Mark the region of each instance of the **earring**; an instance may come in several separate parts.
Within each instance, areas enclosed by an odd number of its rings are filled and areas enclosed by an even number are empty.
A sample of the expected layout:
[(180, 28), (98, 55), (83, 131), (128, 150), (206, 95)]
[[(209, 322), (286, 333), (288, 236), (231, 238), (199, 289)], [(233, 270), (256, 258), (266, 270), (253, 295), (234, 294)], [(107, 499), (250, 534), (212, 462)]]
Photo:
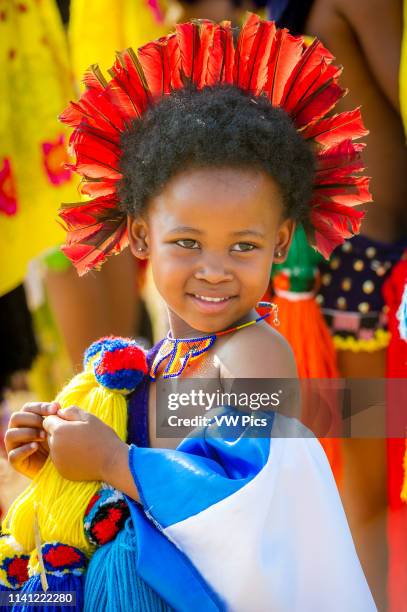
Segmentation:
[(277, 252), (277, 256), (279, 257), (283, 257), (281, 256), (283, 255), (281, 251), (280, 250)]
[(274, 315), (273, 321), (273, 325), (277, 327), (280, 325), (280, 322), (278, 317), (278, 313), (279, 309), (277, 304), (273, 303), (271, 303)]
[(138, 247), (137, 250), (139, 252), (141, 252), (145, 249), (142, 247)]
[[(259, 308), (265, 308), (269, 310), (272, 310), (274, 315), (273, 321), (273, 325), (277, 327), (281, 324), (278, 317), (278, 313), (279, 309), (277, 304), (272, 302), (264, 302), (262, 301), (257, 304), (258, 309)], [(268, 314), (261, 317), (264, 318), (270, 315)]]

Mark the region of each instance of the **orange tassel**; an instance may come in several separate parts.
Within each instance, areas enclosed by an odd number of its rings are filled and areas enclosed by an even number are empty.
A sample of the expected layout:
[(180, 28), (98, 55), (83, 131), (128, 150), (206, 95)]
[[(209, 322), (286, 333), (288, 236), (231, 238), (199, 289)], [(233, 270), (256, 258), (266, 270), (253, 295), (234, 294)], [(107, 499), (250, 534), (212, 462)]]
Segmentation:
[[(339, 374), (336, 361), (336, 352), (328, 329), (322, 314), (314, 296), (298, 299), (301, 294), (287, 291), (288, 296), (292, 295), (293, 299), (276, 295), (266, 294), (265, 300), (271, 301), (277, 305), (280, 324), (276, 329), (287, 339), (293, 351), (296, 360), (299, 378), (303, 379), (312, 378), (338, 378)], [(343, 468), (340, 438), (320, 438), (320, 442), (324, 449), (331, 466), (337, 485), (341, 483)], [(331, 417), (338, 418), (335, 411), (331, 409)], [(267, 321), (273, 326), (273, 320), (271, 316)]]
[[(277, 329), (288, 341), (294, 353), (300, 378), (337, 378), (339, 375), (336, 363), (336, 354), (330, 334), (318, 305), (313, 297), (296, 301), (274, 295), (271, 301), (277, 304), (278, 308), (280, 324)], [(268, 320), (272, 323), (272, 317)]]

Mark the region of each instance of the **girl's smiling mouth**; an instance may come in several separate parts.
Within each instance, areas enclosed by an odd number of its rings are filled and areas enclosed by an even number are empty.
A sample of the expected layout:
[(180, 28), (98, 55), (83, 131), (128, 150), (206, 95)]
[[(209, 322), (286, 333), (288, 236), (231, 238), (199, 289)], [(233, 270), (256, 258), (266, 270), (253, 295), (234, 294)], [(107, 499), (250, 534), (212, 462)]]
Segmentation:
[(195, 294), (188, 293), (187, 295), (193, 302), (200, 312), (207, 314), (211, 313), (216, 314), (222, 312), (228, 308), (231, 301), (237, 298), (237, 295), (227, 296), (210, 296), (201, 294), (193, 293)]

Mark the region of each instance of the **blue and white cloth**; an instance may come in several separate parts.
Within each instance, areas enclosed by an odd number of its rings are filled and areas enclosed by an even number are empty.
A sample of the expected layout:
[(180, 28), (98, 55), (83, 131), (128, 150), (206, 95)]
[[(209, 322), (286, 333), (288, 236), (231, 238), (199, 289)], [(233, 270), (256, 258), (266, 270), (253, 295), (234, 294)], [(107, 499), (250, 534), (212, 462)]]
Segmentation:
[[(371, 612), (376, 608), (359, 561), (332, 473), (321, 444), (298, 421), (277, 414), (268, 416), (269, 436), (253, 437), (250, 427), (243, 428), (231, 438), (224, 435), (213, 421), (197, 435), (185, 439), (176, 450), (131, 446), (129, 457), (130, 468), (140, 495), (142, 506), (128, 498), (138, 550), (136, 572), (173, 608), (181, 611), (288, 612)], [(224, 408), (220, 411), (228, 415), (233, 409)]]

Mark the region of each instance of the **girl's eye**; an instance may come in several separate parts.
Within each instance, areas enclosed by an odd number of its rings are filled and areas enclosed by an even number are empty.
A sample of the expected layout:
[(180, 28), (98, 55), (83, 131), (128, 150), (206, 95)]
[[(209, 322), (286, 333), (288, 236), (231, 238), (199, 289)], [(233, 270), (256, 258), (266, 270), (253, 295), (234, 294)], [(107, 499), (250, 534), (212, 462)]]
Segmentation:
[(185, 249), (194, 249), (199, 248), (199, 245), (197, 241), (195, 240), (189, 239), (185, 239), (183, 240), (179, 240), (175, 243)]
[(238, 243), (231, 249), (238, 252), (248, 252), (253, 250), (257, 247), (255, 245), (248, 243)]

